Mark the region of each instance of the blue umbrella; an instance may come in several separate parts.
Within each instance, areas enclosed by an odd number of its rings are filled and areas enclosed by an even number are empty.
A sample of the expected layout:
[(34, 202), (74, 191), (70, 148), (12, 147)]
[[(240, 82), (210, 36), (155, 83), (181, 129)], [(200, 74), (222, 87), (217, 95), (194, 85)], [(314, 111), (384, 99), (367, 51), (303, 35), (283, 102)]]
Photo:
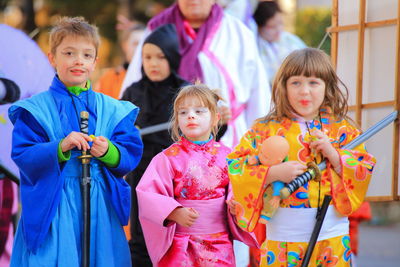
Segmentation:
[[(28, 35), (21, 31), (4, 24), (0, 24), (0, 77), (12, 80), (20, 87), (21, 93), (20, 99), (27, 98), (37, 93), (47, 90), (51, 83), (54, 74), (54, 70), (45, 55), (34, 41), (30, 39)], [(8, 109), (10, 105), (0, 105), (0, 163), (16, 176), (19, 176), (18, 169), (15, 164), (11, 159), (11, 138), (13, 126), (8, 117)]]

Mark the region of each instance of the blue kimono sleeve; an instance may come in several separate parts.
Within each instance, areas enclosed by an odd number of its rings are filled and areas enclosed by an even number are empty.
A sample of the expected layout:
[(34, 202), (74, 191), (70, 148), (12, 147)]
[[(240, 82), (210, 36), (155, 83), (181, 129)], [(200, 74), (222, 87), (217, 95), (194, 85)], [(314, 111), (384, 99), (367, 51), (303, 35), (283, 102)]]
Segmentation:
[(131, 191), (130, 187), (122, 177), (134, 169), (140, 161), (143, 150), (143, 146), (138, 129), (134, 125), (134, 124), (138, 111), (137, 109), (129, 113), (116, 127), (110, 139), (110, 141), (118, 148), (120, 155), (120, 161), (117, 167), (108, 167), (103, 163), (108, 189), (108, 195), (122, 225), (126, 225), (129, 219), (131, 203)]
[(12, 158), (19, 168), (22, 176), (27, 179), (21, 181), (32, 185), (36, 184), (41, 177), (45, 177), (49, 171), (53, 176), (55, 171), (60, 174), (61, 169), (58, 163), (58, 145), (61, 140), (51, 141), (50, 142), (44, 130), (34, 117), (28, 111), (23, 110), (14, 125), (13, 136)]
[(114, 168), (110, 167), (108, 169), (112, 172), (115, 177), (121, 177), (127, 174), (135, 168), (136, 168), (140, 161), (143, 151), (143, 144), (141, 140), (139, 131), (134, 125), (135, 120), (138, 112), (134, 110), (125, 117), (117, 126), (114, 131), (110, 140), (117, 148), (120, 154), (120, 161), (118, 165)]
[(22, 229), (27, 245), (30, 249), (35, 250), (44, 238), (58, 205), (62, 186), (62, 179), (60, 179), (61, 169), (64, 164), (59, 165), (57, 153), (58, 145), (60, 140), (50, 141), (44, 130), (34, 117), (27, 111), (23, 109), (14, 123), (13, 138), (12, 158), (19, 168), (20, 172), (21, 182), (20, 186), (21, 192), (21, 200), (23, 207), (21, 218)]

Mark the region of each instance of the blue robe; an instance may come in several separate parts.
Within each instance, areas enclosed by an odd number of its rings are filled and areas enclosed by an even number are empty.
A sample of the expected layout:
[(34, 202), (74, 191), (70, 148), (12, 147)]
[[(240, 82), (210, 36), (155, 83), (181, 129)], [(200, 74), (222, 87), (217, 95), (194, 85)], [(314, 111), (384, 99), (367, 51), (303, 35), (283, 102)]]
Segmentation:
[(130, 205), (130, 187), (122, 177), (137, 166), (142, 153), (142, 144), (138, 131), (133, 125), (139, 109), (130, 103), (116, 100), (91, 90), (85, 91), (78, 96), (69, 93), (60, 80), (56, 76), (48, 91), (18, 102), (9, 109), (9, 116), (14, 124), (12, 157), (20, 169), (22, 213), (14, 244), (11, 266), (79, 266), (81, 261), (81, 252), (82, 218), (80, 185), (81, 163), (77, 157), (82, 153), (74, 148), (71, 154), (71, 159), (63, 163), (59, 163), (57, 154), (59, 142), (72, 131), (79, 131), (79, 113), (84, 110), (89, 111), (89, 134), (107, 137), (120, 151), (120, 162), (116, 168), (107, 168), (104, 163), (94, 158), (91, 161), (91, 266), (130, 266), (131, 262), (129, 250), (122, 226), (128, 223)]

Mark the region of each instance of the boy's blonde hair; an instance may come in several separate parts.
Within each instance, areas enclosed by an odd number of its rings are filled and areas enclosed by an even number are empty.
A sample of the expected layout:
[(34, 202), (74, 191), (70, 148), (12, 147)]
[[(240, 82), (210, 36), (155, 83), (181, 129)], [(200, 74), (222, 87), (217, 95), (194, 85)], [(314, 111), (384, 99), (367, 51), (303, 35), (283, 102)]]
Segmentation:
[(100, 39), (97, 27), (88, 23), (83, 17), (62, 17), (58, 22), (52, 29), (50, 32), (50, 37), (49, 41), (50, 45), (50, 50), (53, 55), (55, 55), (57, 47), (58, 47), (65, 37), (69, 36), (78, 37), (84, 37), (88, 39), (88, 41), (92, 42), (95, 47), (97, 57), (98, 48), (100, 44)]
[[(213, 120), (218, 112), (218, 108), (217, 104), (219, 100), (223, 100), (219, 94), (217, 90), (211, 90), (207, 85), (198, 83), (186, 86), (181, 88), (174, 101), (173, 108), (173, 113), (170, 121), (171, 123), (171, 136), (174, 141), (179, 141), (181, 134), (178, 123), (178, 113), (179, 107), (184, 100), (189, 97), (193, 97), (199, 99), (202, 104), (209, 109)], [(214, 140), (219, 129), (219, 121), (211, 130)]]
[[(347, 88), (337, 75), (331, 63), (329, 56), (321, 50), (313, 48), (304, 48), (306, 49), (296, 50), (289, 55), (283, 62), (278, 71), (273, 82), (272, 95), (272, 100), (273, 106), (269, 114), (260, 120), (280, 120), (285, 117), (292, 118), (295, 111), (290, 104), (288, 98), (286, 85), (289, 78), (293, 76), (305, 76), (307, 77), (314, 76), (321, 79), (325, 82), (325, 95), (324, 100), (321, 106), (330, 108), (330, 112), (339, 120), (346, 118), (349, 119), (347, 116), (348, 107), (347, 103), (348, 95), (348, 90)], [(340, 83), (343, 86), (344, 92), (339, 88)]]

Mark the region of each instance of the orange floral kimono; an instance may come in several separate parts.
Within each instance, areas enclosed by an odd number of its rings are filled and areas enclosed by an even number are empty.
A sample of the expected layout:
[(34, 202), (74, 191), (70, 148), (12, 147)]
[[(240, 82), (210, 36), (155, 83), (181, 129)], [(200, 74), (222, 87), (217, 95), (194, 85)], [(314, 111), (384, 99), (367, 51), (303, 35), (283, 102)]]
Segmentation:
[[(322, 171), (322, 177), (320, 182), (312, 180), (294, 192), (286, 199), (282, 200), (277, 212), (267, 226), (267, 241), (262, 245), (260, 266), (300, 266), (306, 250), (314, 226), (317, 207), (322, 205), (324, 194), (331, 195), (333, 199), (326, 215), (319, 238), (308, 266), (351, 266), (351, 252), (347, 216), (356, 211), (364, 200), (375, 163), (375, 158), (366, 152), (364, 144), (350, 150), (340, 149), (359, 135), (360, 131), (345, 120), (337, 121), (326, 112), (321, 112), (320, 118), (308, 123), (308, 129), (321, 129), (327, 134), (340, 157), (341, 167), (340, 173), (336, 173), (328, 162), (326, 170)], [(247, 164), (247, 157), (258, 154), (258, 149), (263, 141), (270, 136), (275, 135), (285, 136), (290, 145), (289, 160), (306, 164), (314, 159), (308, 144), (304, 140), (305, 133), (301, 126), (299, 119), (290, 119), (286, 118), (281, 121), (258, 121), (243, 137), (232, 153), (228, 155), (229, 175), (233, 188), (234, 198), (240, 203), (238, 207), (237, 220), (238, 225), (247, 231), (252, 232), (257, 224), (262, 206), (263, 195), (269, 186), (265, 179), (270, 166), (251, 166)]]

